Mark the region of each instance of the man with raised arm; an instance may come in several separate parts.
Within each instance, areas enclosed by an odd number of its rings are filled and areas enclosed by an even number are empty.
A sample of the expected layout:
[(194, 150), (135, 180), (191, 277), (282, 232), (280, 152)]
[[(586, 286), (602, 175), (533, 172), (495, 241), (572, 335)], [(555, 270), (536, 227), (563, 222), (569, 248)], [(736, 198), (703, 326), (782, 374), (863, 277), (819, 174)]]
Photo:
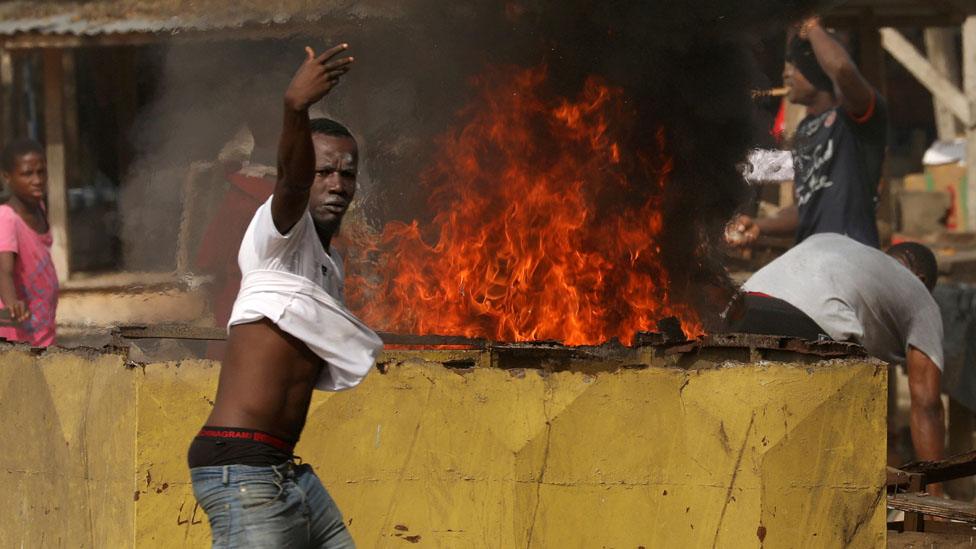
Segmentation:
[(806, 21), (789, 43), (783, 76), (785, 85), (789, 88), (788, 101), (807, 107), (807, 115), (797, 128), (792, 152), (795, 176), (795, 206), (785, 208), (774, 217), (754, 219), (743, 215), (733, 221), (727, 234), (729, 243), (738, 246), (752, 245), (761, 234), (778, 235), (795, 235), (797, 244), (814, 234), (829, 232), (842, 234), (876, 249), (880, 244), (876, 221), (877, 198), (887, 138), (887, 111), (883, 98), (864, 78), (842, 45), (821, 25), (817, 17)]
[(309, 120), (308, 108), (324, 97), (350, 68), (354, 58), (342, 55), (348, 46), (342, 43), (317, 56), (310, 48), (284, 95), (284, 117), (278, 152), (277, 179), (273, 196), (257, 210), (242, 240), (238, 260), (244, 278), (229, 323), (228, 352), (221, 369), (214, 407), (205, 425), (191, 444), (188, 457), (195, 496), (209, 518), (214, 547), (354, 547), (338, 508), (308, 464), (295, 464), (293, 450), (303, 428), (314, 389), (337, 391), (356, 386), (369, 371), (382, 344), (376, 335), (345, 308), (343, 301), (343, 265), (330, 244), (356, 191), (358, 145), (346, 127), (327, 119)]

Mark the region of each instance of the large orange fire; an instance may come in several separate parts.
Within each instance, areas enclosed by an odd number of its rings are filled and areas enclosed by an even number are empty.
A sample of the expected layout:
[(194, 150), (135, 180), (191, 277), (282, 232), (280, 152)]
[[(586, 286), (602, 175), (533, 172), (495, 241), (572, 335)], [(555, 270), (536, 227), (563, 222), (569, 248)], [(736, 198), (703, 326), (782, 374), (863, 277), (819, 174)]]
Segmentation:
[[(368, 324), (384, 332), (482, 337), (503, 341), (557, 340), (569, 345), (599, 344), (615, 337), (629, 345), (636, 332), (654, 330), (658, 319), (676, 315), (692, 336), (700, 332), (695, 311), (671, 300), (668, 274), (660, 262), (661, 203), (671, 167), (664, 130), (657, 130), (657, 151), (627, 152), (620, 139), (632, 129), (633, 113), (621, 91), (591, 76), (575, 101), (548, 96), (546, 89), (546, 69), (496, 68), (475, 80), (479, 97), (460, 115), (464, 125), (440, 138), (437, 160), (422, 178), (432, 212), (437, 212), (430, 224), (392, 222), (385, 227), (375, 248), (374, 274), (349, 276), (349, 302)], [(632, 181), (635, 173), (642, 174), (643, 181)]]

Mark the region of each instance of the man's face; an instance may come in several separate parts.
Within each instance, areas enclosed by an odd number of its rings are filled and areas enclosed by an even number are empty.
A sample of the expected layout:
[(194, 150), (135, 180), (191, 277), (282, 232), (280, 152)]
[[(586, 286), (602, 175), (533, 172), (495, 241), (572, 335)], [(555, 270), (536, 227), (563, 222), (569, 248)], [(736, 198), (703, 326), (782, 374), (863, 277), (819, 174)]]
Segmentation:
[(794, 104), (809, 105), (813, 103), (818, 91), (792, 63), (786, 62), (784, 66), (783, 77), (784, 85), (789, 88), (787, 99)]
[(13, 169), (9, 172), (4, 172), (3, 175), (10, 187), (11, 192), (24, 202), (29, 203), (40, 203), (43, 199), (47, 189), (47, 180), (46, 161), (44, 156), (35, 152), (31, 152), (16, 158)]
[(309, 209), (316, 226), (320, 229), (336, 232), (355, 194), (358, 165), (358, 151), (356, 142), (352, 138), (313, 134), (312, 139), (316, 159), (315, 178), (310, 192)]

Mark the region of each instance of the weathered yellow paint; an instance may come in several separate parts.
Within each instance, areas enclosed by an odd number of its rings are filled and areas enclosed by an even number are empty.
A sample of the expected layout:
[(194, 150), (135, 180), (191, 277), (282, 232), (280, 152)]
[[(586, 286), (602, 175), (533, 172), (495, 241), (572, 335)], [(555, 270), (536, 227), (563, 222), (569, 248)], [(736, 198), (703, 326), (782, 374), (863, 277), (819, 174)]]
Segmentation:
[[(778, 363), (738, 364), (691, 370), (655, 366), (592, 373), (476, 368), (460, 371), (422, 360), (444, 354), (402, 351), (385, 355), (386, 373), (372, 373), (360, 388), (338, 394), (316, 393), (298, 454), (313, 465), (341, 508), (360, 547), (406, 547), (408, 537), (430, 547), (878, 547), (884, 544), (885, 368), (867, 361), (840, 361), (798, 366)], [(49, 353), (36, 357), (19, 350), (0, 351), (0, 438), (3, 442), (0, 529), (1, 547), (79, 545), (89, 547), (207, 547), (209, 532), (205, 516), (194, 504), (185, 463), (185, 447), (209, 410), (219, 368), (203, 361), (149, 365), (125, 370), (121, 356)]]
[(134, 402), (138, 378), (125, 370), (122, 358), (117, 355), (91, 355), (50, 352), (36, 358), (22, 350), (0, 352), (0, 515), (0, 547), (128, 547), (133, 545), (135, 509), (132, 503), (135, 450), (134, 430), (137, 420)]

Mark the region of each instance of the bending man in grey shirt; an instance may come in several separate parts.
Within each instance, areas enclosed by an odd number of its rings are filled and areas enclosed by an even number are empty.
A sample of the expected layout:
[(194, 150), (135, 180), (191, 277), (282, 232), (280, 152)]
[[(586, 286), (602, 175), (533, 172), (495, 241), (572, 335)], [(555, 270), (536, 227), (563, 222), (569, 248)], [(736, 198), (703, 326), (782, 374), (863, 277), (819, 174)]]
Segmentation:
[(885, 253), (838, 234), (823, 233), (811, 236), (756, 273), (743, 285), (745, 306), (730, 323), (730, 331), (807, 337), (818, 332), (838, 341), (851, 341), (862, 345), (869, 354), (893, 364), (907, 364), (911, 402), (911, 433), (917, 459), (942, 460), (944, 449), (944, 412), (940, 396), (940, 381), (943, 364), (943, 329), (940, 312), (931, 294), (937, 278), (937, 265), (933, 253), (921, 244), (907, 243), (894, 246)]

